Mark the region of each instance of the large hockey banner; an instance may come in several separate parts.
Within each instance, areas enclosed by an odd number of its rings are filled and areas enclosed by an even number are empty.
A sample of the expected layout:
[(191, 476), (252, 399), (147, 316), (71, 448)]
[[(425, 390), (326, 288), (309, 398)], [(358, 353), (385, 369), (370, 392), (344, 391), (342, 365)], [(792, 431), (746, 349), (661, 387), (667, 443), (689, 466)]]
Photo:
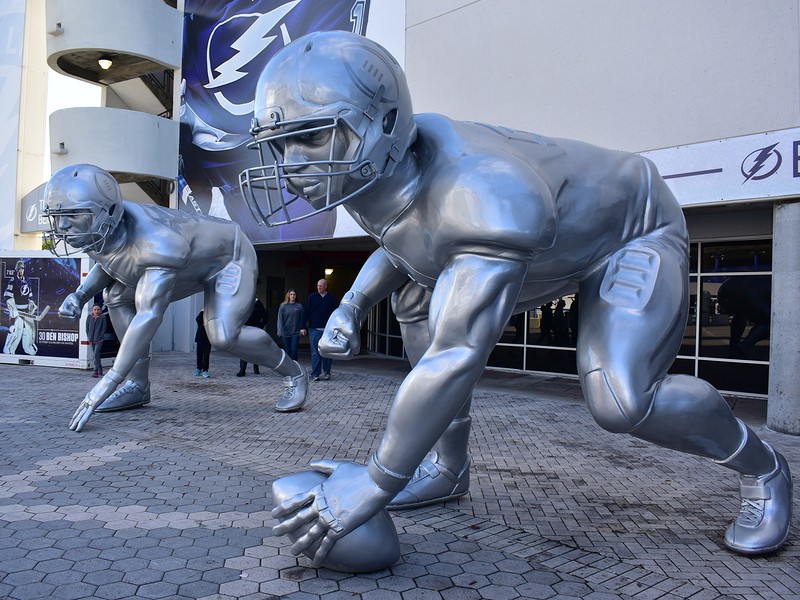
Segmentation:
[[(253, 242), (261, 242), (332, 237), (336, 228), (337, 211), (332, 211), (278, 228), (267, 227), (257, 223), (241, 196), (238, 174), (244, 169), (258, 164), (257, 153), (248, 149), (256, 83), (261, 72), (271, 57), (293, 40), (313, 31), (344, 30), (366, 34), (370, 0), (186, 0), (183, 47), (183, 68), (179, 176), (179, 208), (235, 220)], [(307, 205), (299, 209), (312, 211)], [(301, 199), (296, 205), (306, 204)]]
[(12, 362), (16, 364), (35, 364), (79, 366), (81, 330), (81, 323), (62, 320), (58, 315), (58, 309), (65, 297), (76, 289), (80, 281), (81, 259), (48, 257), (4, 256), (0, 258), (3, 297), (0, 303), (0, 343), (2, 347), (0, 362)]

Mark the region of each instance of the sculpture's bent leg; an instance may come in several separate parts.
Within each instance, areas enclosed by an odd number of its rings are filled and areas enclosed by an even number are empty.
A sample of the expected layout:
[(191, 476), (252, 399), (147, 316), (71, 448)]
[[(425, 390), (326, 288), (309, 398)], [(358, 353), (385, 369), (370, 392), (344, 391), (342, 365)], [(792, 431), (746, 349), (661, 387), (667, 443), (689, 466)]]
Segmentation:
[(205, 304), (206, 330), (213, 347), (229, 352), (240, 359), (252, 364), (266, 366), (284, 377), (285, 390), (275, 409), (281, 412), (300, 411), (307, 397), (308, 377), (304, 368), (285, 353), (263, 329), (243, 325), (252, 310), (256, 282), (257, 262), (255, 250), (250, 243), (242, 243), (237, 257), (213, 280), (207, 284), (205, 291)]
[[(410, 509), (461, 497), (469, 492), (471, 458), (467, 451), (469, 434), (471, 427), (471, 419), (468, 415), (469, 407), (466, 412), (467, 416), (454, 419), (432, 450), (417, 469), (408, 485), (397, 494), (387, 508), (394, 510)], [(461, 465), (454, 470), (449, 465)]]
[(726, 535), (726, 544), (735, 551), (751, 554), (772, 552), (784, 543), (788, 534), (791, 511), (791, 478), (785, 460), (760, 440), (756, 434), (734, 416), (726, 402), (713, 386), (695, 377), (665, 374), (679, 347), (685, 324), (688, 303), (684, 252), (650, 239), (647, 244), (632, 245), (613, 256), (605, 272), (596, 273), (581, 284), (581, 336), (577, 353), (582, 385), (593, 417), (603, 428), (613, 432), (623, 432), (664, 447), (708, 458), (738, 472), (740, 476), (741, 511), (739, 516)]
[(95, 412), (109, 412), (136, 408), (146, 405), (151, 401), (151, 397), (149, 375), (150, 357), (149, 352), (138, 360), (130, 372), (126, 381), (116, 390), (97, 408)]
[[(471, 458), (468, 451), (469, 436), (471, 428), (471, 395), (461, 410), (417, 469), (408, 485), (394, 497), (388, 508), (394, 510), (411, 509), (460, 497), (469, 492)], [(392, 294), (392, 307), (399, 322), (405, 349), (412, 366), (416, 365), (431, 342), (428, 327), (428, 310), (431, 292), (411, 281)]]

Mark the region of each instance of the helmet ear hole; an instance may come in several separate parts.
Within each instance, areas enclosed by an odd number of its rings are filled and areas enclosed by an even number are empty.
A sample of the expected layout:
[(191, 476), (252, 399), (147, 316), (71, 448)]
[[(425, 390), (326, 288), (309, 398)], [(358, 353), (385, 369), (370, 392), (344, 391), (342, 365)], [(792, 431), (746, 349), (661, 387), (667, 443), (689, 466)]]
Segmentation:
[(397, 116), (398, 112), (396, 108), (394, 108), (388, 113), (384, 116), (383, 123), (383, 130), (384, 134), (392, 134), (397, 120)]

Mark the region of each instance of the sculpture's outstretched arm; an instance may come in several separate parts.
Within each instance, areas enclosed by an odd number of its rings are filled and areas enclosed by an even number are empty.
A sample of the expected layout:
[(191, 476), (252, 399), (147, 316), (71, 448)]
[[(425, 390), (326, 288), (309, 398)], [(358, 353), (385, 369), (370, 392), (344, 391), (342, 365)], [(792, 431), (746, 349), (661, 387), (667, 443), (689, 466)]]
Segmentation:
[(324, 356), (336, 359), (349, 359), (358, 354), (360, 350), (360, 329), (370, 309), (381, 300), (391, 294), (408, 280), (408, 276), (398, 270), (389, 260), (383, 249), (377, 249), (368, 259), (359, 272), (351, 288), (343, 297), (339, 307), (331, 314), (319, 344), (320, 353)]
[(136, 313), (129, 325), (121, 341), (113, 366), (92, 389), (78, 407), (70, 423), (70, 429), (80, 431), (98, 406), (109, 397), (119, 384), (123, 382), (136, 362), (145, 352), (162, 321), (164, 313), (170, 302), (177, 274), (174, 270), (153, 268), (145, 271), (137, 286), (135, 297)]
[(115, 280), (103, 270), (99, 264), (95, 264), (88, 273), (85, 279), (74, 292), (70, 293), (64, 300), (61, 305), (58, 312), (60, 317), (66, 320), (76, 321), (79, 318), (83, 305), (92, 299), (96, 294), (101, 292)]
[(442, 434), (468, 398), (516, 304), (528, 263), (471, 254), (455, 257), (439, 278), (431, 300), (430, 318), (433, 336), (431, 346), (402, 384), (391, 406), (386, 429), (379, 448), (367, 466), (325, 461), (312, 465), (330, 476), (325, 482), (280, 504), (272, 513), (281, 522), (273, 530), (276, 535), (291, 533), (311, 523), (309, 530), (294, 543), (292, 552), (297, 554), (319, 542), (314, 561), (319, 565), (338, 539), (348, 534), (383, 509), (410, 479), (415, 469)]

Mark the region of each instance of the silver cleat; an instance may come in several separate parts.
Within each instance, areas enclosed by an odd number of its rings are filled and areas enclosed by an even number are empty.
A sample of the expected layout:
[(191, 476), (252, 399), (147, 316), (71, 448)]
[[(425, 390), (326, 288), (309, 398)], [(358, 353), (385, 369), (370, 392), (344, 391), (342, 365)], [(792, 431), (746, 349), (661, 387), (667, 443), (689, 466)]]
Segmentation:
[(294, 376), (288, 376), (284, 377), (284, 383), (285, 387), (283, 395), (280, 400), (276, 403), (276, 411), (281, 412), (292, 412), (301, 410), (302, 407), (306, 400), (308, 388), (308, 375), (306, 369), (297, 363), (301, 370), (301, 374)]
[(742, 554), (754, 555), (771, 553), (782, 547), (788, 538), (792, 511), (792, 481), (788, 463), (782, 455), (770, 448), (774, 453), (776, 460), (776, 468), (771, 472), (760, 477), (744, 475), (740, 476), (740, 493), (741, 503), (739, 516), (728, 528), (725, 535), (724, 542), (729, 549)]

